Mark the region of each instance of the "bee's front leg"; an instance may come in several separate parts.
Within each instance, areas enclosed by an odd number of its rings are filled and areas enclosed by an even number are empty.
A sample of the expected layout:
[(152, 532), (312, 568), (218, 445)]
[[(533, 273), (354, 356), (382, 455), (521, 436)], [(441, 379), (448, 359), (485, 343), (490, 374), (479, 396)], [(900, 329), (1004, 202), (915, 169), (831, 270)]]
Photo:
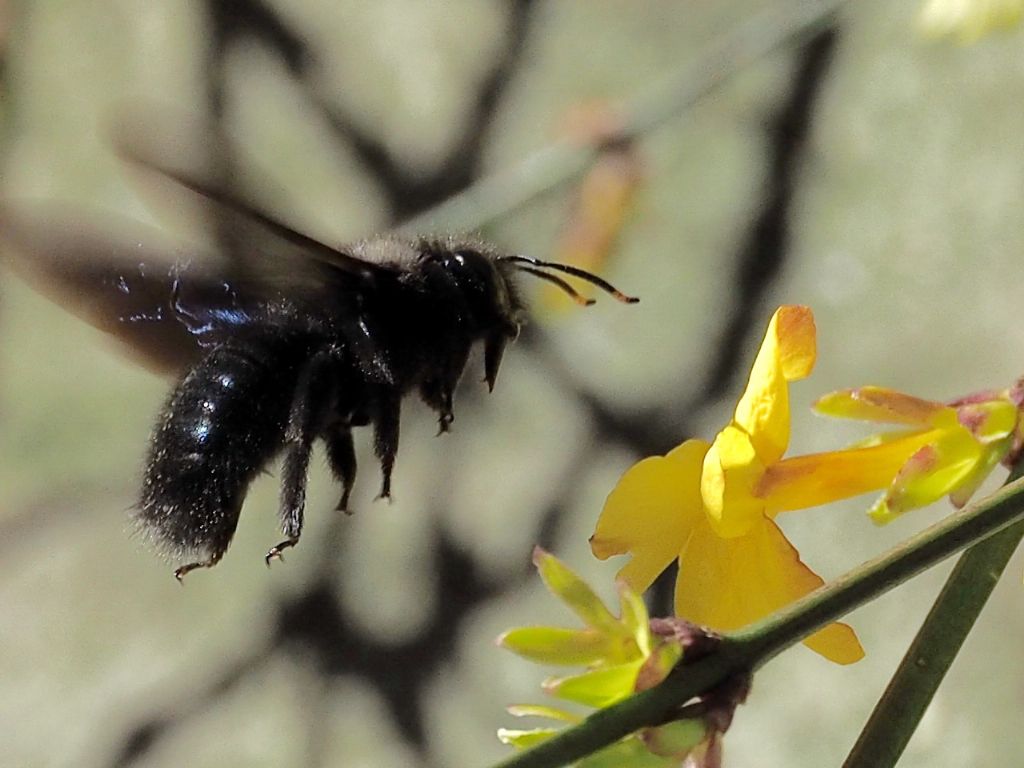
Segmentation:
[(454, 420), (453, 405), (455, 391), (469, 357), (471, 342), (467, 339), (459, 339), (453, 342), (442, 358), (442, 362), (436, 369), (433, 375), (421, 384), (420, 391), (422, 399), (439, 414), (439, 434), (448, 432)]

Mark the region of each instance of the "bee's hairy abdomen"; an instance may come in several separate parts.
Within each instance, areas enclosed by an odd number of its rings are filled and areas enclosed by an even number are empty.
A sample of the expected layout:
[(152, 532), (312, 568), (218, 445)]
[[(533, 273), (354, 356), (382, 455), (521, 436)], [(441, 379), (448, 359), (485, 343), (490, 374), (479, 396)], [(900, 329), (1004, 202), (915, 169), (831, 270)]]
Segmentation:
[(153, 433), (139, 505), (134, 515), (146, 537), (174, 555), (195, 554), (215, 560), (223, 554), (231, 540), (248, 486), (259, 471), (273, 458), (281, 445), (299, 365), (306, 354), (305, 345), (292, 338), (252, 338), (216, 347), (181, 380), (172, 393)]

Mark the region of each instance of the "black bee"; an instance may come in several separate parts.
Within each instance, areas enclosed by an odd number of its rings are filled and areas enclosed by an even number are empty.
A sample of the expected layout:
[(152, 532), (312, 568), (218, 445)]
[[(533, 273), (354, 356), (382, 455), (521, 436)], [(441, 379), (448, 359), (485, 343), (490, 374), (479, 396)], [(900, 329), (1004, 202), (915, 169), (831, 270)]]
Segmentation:
[(240, 266), (153, 256), (150, 248), (141, 261), (137, 237), (119, 242), (79, 221), (65, 232), (53, 216), (0, 211), (0, 238), (23, 255), (12, 263), (43, 290), (94, 325), (117, 336), (151, 367), (181, 375), (160, 415), (151, 440), (140, 497), (133, 514), (145, 534), (176, 557), (193, 559), (173, 572), (179, 580), (192, 569), (215, 566), (230, 544), (250, 482), (278, 453), (284, 453), (279, 508), (284, 539), (266, 553), (267, 564), (298, 542), (302, 528), (308, 463), (314, 441), (323, 439), (331, 470), (343, 488), (337, 508), (346, 511), (357, 470), (351, 429), (371, 425), (383, 475), (380, 497), (388, 497), (399, 437), (401, 400), (413, 390), (437, 413), (441, 433), (453, 422), (453, 395), (474, 343), (483, 342), (485, 383), (493, 389), (506, 344), (516, 338), (526, 313), (515, 279), (520, 272), (554, 283), (580, 304), (591, 304), (553, 271), (590, 281), (623, 302), (635, 302), (598, 277), (571, 266), (501, 253), (475, 239), (379, 237), (338, 250), (297, 232), (250, 205), (173, 170), (154, 169), (216, 205), (248, 220), (267, 236), (273, 256), (255, 255)]

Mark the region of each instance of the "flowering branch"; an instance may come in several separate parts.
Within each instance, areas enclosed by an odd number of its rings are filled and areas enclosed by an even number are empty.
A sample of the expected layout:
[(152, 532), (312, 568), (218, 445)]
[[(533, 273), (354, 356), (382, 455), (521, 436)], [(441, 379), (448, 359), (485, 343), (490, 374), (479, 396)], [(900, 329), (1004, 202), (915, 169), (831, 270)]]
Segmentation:
[(1024, 519), (1024, 480), (1014, 480), (992, 495), (941, 520), (879, 558), (874, 559), (763, 620), (725, 636), (717, 651), (688, 665), (685, 660), (659, 685), (597, 712), (578, 725), (565, 730), (529, 750), (516, 754), (494, 768), (556, 768), (573, 762), (644, 727), (662, 723), (686, 703), (739, 675), (755, 670), (789, 646), (948, 557), (1007, 528)]
[[(970, 547), (961, 557), (878, 703), (844, 764), (844, 768), (885, 768), (895, 765), (998, 581), (1024, 536), (1024, 522), (1019, 522)], [(1008, 483), (1024, 475), (1024, 462), (1017, 462)]]

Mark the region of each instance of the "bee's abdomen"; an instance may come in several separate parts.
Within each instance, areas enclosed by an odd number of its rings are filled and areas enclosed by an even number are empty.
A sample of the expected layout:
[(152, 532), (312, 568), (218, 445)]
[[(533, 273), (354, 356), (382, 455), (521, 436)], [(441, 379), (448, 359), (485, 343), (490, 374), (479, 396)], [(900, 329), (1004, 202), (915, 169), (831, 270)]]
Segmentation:
[(215, 560), (225, 551), (235, 530), (242, 503), (251, 480), (271, 460), (281, 444), (304, 346), (289, 339), (248, 340), (244, 345), (225, 344), (214, 349), (178, 383), (162, 413), (151, 442), (137, 518), (147, 536), (175, 555), (196, 554)]

